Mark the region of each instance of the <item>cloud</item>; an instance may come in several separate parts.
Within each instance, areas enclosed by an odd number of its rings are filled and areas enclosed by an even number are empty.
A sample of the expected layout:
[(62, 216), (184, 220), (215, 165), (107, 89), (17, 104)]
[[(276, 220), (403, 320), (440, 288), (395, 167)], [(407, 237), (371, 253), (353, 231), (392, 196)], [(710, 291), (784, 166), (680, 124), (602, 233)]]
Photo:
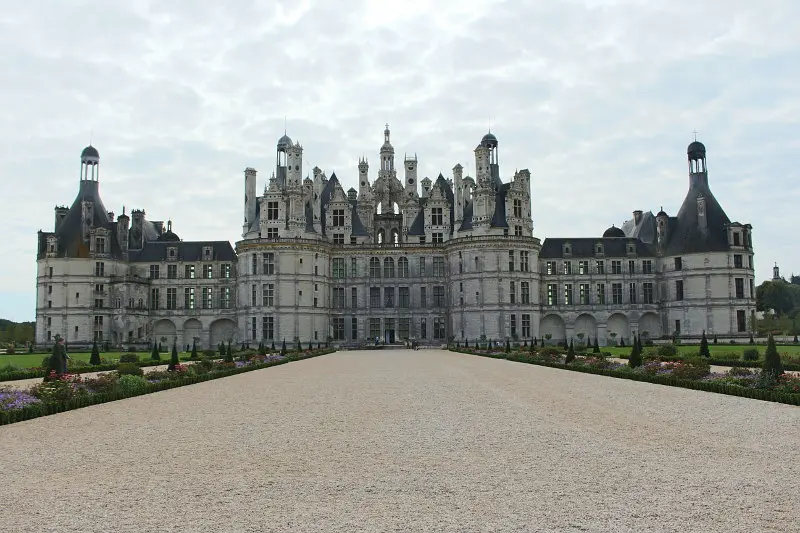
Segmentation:
[(6, 104), (0, 134), (0, 173), (6, 193), (3, 212), (8, 260), (0, 269), (0, 316), (31, 319), (34, 312), (35, 232), (53, 226), (52, 206), (71, 202), (77, 189), (79, 152), (91, 139), (101, 152), (101, 190), (107, 207), (119, 212), (123, 206), (145, 208), (152, 219), (171, 219), (183, 239), (239, 239), (241, 221), (242, 171), (247, 165), (259, 169), (259, 188), (268, 179), (275, 161), (275, 143), (286, 123), (289, 135), (303, 142), (306, 172), (316, 165), (337, 175), (346, 188), (356, 185), (356, 164), (361, 154), (371, 158), (374, 176), (384, 123), (389, 121), (397, 156), (417, 153), (421, 176), (448, 175), (456, 162), (474, 168), (472, 149), (490, 126), (500, 139), (501, 172), (506, 180), (518, 167), (531, 169), (536, 236), (594, 236), (638, 209), (677, 211), (687, 188), (685, 150), (694, 128), (708, 148), (711, 188), (732, 219), (754, 224), (757, 278), (769, 278), (772, 261), (800, 272), (800, 258), (784, 222), (800, 195), (796, 156), (798, 149), (800, 36), (786, 22), (800, 18), (800, 4), (792, 0), (774, 0), (759, 4), (744, 1), (598, 0), (551, 2), (452, 0), (407, 0), (402, 6), (379, 2), (289, 1), (226, 3), (54, 0), (14, 4), (0, 15), (1, 100)]

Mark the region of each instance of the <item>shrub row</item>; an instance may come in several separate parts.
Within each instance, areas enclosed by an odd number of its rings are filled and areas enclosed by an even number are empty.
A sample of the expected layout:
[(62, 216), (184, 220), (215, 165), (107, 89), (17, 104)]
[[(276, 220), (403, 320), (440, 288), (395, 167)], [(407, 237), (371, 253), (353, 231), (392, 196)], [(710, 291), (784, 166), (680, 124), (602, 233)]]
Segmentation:
[(29, 405), (21, 409), (9, 411), (0, 411), (0, 426), (89, 406), (123, 399), (135, 396), (152, 393), (234, 375), (319, 356), (334, 352), (334, 348), (317, 352), (308, 354), (292, 354), (281, 360), (223, 370), (216, 372), (197, 375), (184, 375), (176, 378), (148, 384), (144, 389), (134, 392), (130, 391), (126, 392), (118, 391), (111, 393), (97, 393), (71, 399), (67, 401), (55, 403), (41, 403)]
[[(710, 365), (717, 366), (737, 367), (746, 368), (756, 368), (760, 369), (762, 366), (762, 361), (745, 361), (738, 359), (719, 359), (711, 357), (713, 358), (706, 360)], [(690, 356), (676, 356), (672, 357), (662, 356), (659, 359), (665, 362), (677, 362), (683, 360)], [(785, 371), (800, 371), (800, 364), (787, 363), (783, 363), (783, 367)], [(627, 354), (612, 356), (621, 359), (628, 359), (629, 355)]]
[(800, 405), (800, 394), (785, 393), (764, 389), (755, 389), (720, 383), (682, 379), (664, 375), (651, 375), (625, 372), (581, 366), (573, 366), (560, 363), (551, 363), (533, 360), (526, 357), (513, 354), (491, 354), (479, 353), (457, 349), (450, 349), (456, 352), (537, 365), (554, 368), (650, 383), (730, 395), (793, 405)]

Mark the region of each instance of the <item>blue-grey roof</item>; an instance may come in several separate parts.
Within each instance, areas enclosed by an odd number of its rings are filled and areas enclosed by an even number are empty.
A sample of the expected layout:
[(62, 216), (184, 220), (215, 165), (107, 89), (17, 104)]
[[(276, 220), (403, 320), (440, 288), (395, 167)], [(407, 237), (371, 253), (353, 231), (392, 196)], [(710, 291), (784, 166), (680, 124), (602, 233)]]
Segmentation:
[(603, 257), (619, 258), (628, 256), (627, 246), (629, 242), (636, 244), (636, 255), (642, 257), (652, 257), (656, 255), (653, 248), (636, 239), (606, 238), (546, 238), (542, 245), (539, 257), (544, 259), (564, 257), (563, 247), (565, 243), (570, 243), (570, 258), (576, 259), (594, 257), (596, 243), (601, 242), (603, 246)]
[(203, 248), (207, 246), (212, 246), (213, 254), (212, 260), (219, 261), (230, 261), (232, 262), (236, 260), (236, 254), (230, 242), (226, 241), (184, 241), (180, 242), (149, 242), (145, 244), (142, 250), (129, 252), (129, 259), (134, 262), (155, 262), (167, 260), (167, 249), (173, 247), (177, 247), (178, 261), (202, 261), (207, 259), (203, 257)]
[[(710, 190), (706, 173), (696, 173), (690, 175), (690, 188), (676, 217), (670, 217), (668, 226), (667, 245), (665, 251), (666, 255), (676, 255), (688, 253), (696, 253), (716, 251), (725, 251), (729, 249), (727, 230), (730, 220)], [(701, 194), (705, 199), (706, 223), (707, 229), (705, 233), (700, 230), (698, 222), (697, 200)]]

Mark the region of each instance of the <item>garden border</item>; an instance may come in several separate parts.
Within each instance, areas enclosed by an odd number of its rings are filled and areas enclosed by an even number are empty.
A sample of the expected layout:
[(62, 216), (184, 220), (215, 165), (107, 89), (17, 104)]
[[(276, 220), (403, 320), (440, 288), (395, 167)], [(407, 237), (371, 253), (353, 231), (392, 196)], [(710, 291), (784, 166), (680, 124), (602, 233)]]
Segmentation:
[(214, 373), (188, 376), (182, 376), (176, 379), (165, 380), (155, 383), (149, 383), (146, 391), (139, 393), (128, 394), (120, 392), (108, 393), (97, 393), (59, 403), (41, 403), (28, 405), (20, 409), (9, 411), (0, 411), (0, 426), (50, 415), (90, 406), (153, 393), (248, 372), (329, 354), (334, 353), (336, 349), (328, 348), (320, 352), (306, 355), (287, 355), (285, 359), (223, 370)]
[(568, 365), (561, 363), (550, 363), (542, 361), (530, 360), (523, 356), (500, 354), (480, 353), (454, 348), (448, 349), (453, 352), (496, 359), (502, 359), (514, 362), (530, 364), (564, 370), (586, 373), (655, 384), (729, 395), (791, 405), (800, 406), (800, 394), (790, 394), (761, 389), (753, 389), (731, 385), (675, 378), (668, 376), (652, 376), (644, 374), (622, 373), (612, 370)]

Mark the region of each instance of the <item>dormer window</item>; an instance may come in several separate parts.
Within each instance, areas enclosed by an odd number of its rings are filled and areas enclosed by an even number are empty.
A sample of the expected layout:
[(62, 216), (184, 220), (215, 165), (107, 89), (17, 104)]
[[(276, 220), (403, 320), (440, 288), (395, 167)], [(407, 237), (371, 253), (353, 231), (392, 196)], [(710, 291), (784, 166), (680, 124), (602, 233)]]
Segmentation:
[(563, 246), (563, 254), (566, 255), (570, 255), (571, 253), (571, 244), (569, 243), (565, 243)]
[(203, 247), (203, 259), (206, 260), (210, 260), (212, 257), (212, 251), (213, 253), (212, 247), (208, 246), (204, 246), (206, 247)]
[(736, 246), (740, 246), (741, 244), (741, 237), (739, 232), (734, 232), (733, 235), (733, 245)]
[(596, 249), (596, 254), (603, 254), (603, 247), (602, 243), (597, 243), (596, 246), (595, 251)]
[(173, 247), (169, 247), (171, 248), (168, 248), (168, 258), (171, 260), (175, 260), (177, 257), (177, 248)]

